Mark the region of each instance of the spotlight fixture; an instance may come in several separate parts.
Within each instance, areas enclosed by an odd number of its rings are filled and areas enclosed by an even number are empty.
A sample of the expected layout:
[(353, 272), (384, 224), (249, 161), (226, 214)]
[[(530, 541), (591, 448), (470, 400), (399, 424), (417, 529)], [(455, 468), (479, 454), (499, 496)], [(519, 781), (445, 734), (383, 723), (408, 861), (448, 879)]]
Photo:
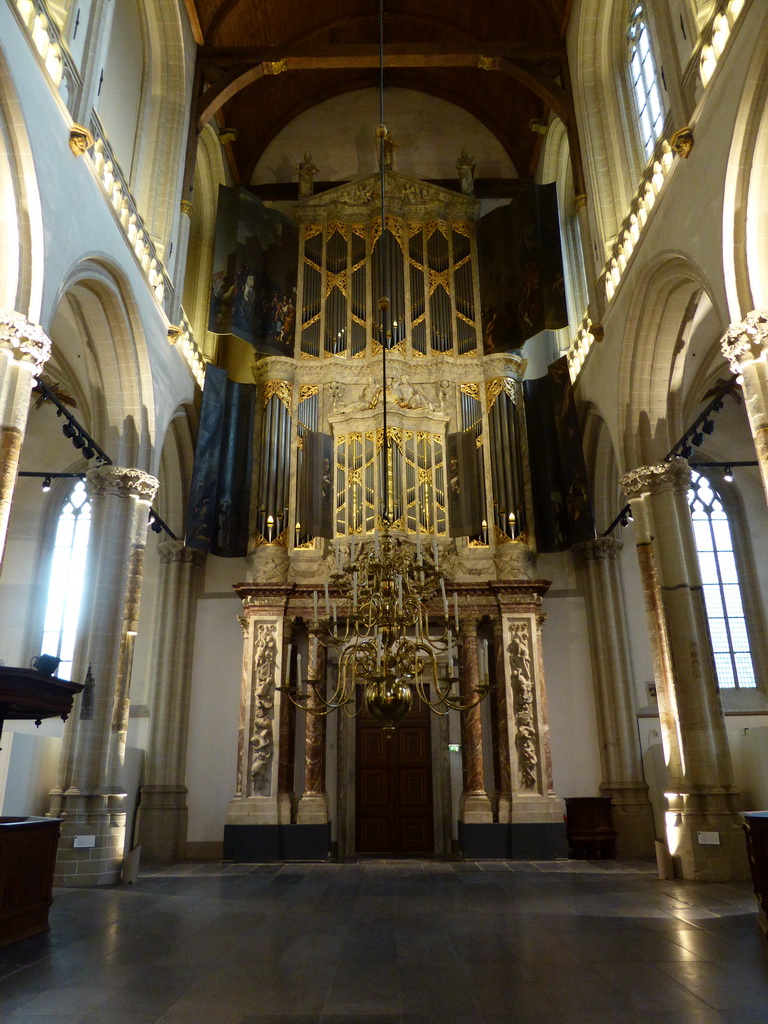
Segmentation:
[(42, 485), (42, 491), (45, 493), (49, 492), (51, 488), (52, 480), (51, 475), (46, 475), (43, 480)]
[(732, 467), (729, 465), (724, 468), (723, 480), (729, 483), (733, 481), (733, 472)]
[(625, 517), (628, 524), (634, 521), (634, 517), (631, 509), (631, 505), (628, 505), (626, 509), (626, 513)]
[(714, 420), (708, 418), (703, 422), (701, 429), (705, 434), (710, 435), (714, 432), (715, 426)]
[(76, 429), (71, 421), (67, 420), (62, 426), (62, 431), (65, 437), (70, 438), (74, 437), (76, 433)]
[(89, 460), (95, 457), (95, 452), (90, 442), (88, 442), (83, 449), (82, 453), (85, 459)]
[(86, 444), (86, 439), (83, 435), (78, 433), (77, 435), (72, 438), (72, 442), (75, 448), (79, 450), (84, 448)]
[(683, 458), (687, 460), (691, 457), (693, 453), (693, 449), (690, 443), (686, 440), (680, 447), (679, 455)]
[(699, 447), (703, 444), (704, 438), (704, 434), (700, 431), (695, 431), (690, 437), (690, 441), (694, 446)]
[(622, 527), (626, 527), (629, 525), (629, 521), (630, 521), (626, 514), (622, 514), (620, 520), (620, 524)]

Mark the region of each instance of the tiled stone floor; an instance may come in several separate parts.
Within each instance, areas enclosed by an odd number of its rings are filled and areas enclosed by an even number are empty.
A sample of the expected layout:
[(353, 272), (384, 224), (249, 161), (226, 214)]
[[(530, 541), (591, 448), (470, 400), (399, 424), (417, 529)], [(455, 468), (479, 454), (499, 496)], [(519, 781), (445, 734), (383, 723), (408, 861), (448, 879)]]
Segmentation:
[(264, 866), (187, 864), (142, 874), (135, 885), (105, 889), (56, 889), (51, 933), (0, 951), (0, 1020), (5, 1024), (768, 1024), (768, 941), (758, 928), (750, 885), (659, 881), (651, 865), (619, 862), (471, 863), (372, 861), (350, 864)]

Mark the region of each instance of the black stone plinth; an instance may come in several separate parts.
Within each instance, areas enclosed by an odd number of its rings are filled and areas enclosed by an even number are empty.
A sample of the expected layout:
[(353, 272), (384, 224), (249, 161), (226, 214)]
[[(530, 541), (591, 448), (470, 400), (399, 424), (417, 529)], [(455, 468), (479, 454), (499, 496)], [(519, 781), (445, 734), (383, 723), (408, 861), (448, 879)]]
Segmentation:
[(330, 824), (308, 825), (235, 825), (224, 825), (223, 860), (244, 863), (269, 863), (287, 861), (324, 861), (328, 859), (330, 846)]
[(458, 822), (459, 849), (462, 856), (468, 859), (552, 860), (569, 857), (565, 824), (561, 822), (527, 823), (489, 823), (469, 824)]

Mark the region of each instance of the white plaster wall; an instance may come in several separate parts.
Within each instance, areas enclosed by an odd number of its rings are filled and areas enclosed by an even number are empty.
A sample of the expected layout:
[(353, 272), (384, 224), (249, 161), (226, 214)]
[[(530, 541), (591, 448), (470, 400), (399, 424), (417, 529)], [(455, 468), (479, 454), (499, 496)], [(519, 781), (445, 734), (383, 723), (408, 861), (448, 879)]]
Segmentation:
[[(308, 150), (319, 169), (316, 180), (337, 181), (374, 173), (377, 168), (374, 130), (379, 121), (379, 97), (377, 89), (364, 89), (329, 99), (304, 112), (287, 125), (268, 146), (255, 169), (251, 184), (296, 181), (295, 168)], [(404, 175), (420, 178), (457, 178), (456, 161), (464, 147), (475, 158), (477, 177), (516, 177), (517, 173), (508, 155), (499, 142), (478, 119), (461, 108), (442, 99), (408, 89), (387, 88), (385, 95), (385, 121), (398, 147), (395, 154), (395, 170)]]
[[(221, 842), (228, 805), (235, 789), (243, 636), (237, 617), (242, 611), (241, 601), (233, 594), (207, 593), (198, 603), (192, 676), (187, 773), (189, 819), (188, 842)], [(209, 562), (226, 560), (209, 558)]]
[(44, 816), (49, 808), (49, 792), (55, 782), (61, 746), (60, 738), (39, 732), (32, 733), (17, 731), (4, 732), (2, 746), (0, 750), (0, 813), (4, 816)]
[(543, 609), (547, 616), (542, 628), (543, 651), (555, 791), (559, 797), (598, 796), (601, 779), (597, 725), (591, 661), (587, 641), (587, 626), (584, 600), (577, 588), (570, 558), (563, 555), (550, 554), (537, 556), (537, 577), (552, 580), (552, 586), (544, 598)]

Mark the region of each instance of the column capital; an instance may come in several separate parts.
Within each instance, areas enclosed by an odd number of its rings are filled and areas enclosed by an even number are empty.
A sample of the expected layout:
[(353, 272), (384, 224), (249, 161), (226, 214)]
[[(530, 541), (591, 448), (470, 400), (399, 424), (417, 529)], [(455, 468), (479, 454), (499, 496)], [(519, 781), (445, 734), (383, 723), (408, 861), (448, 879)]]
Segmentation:
[(159, 555), (160, 564), (164, 565), (174, 563), (181, 563), (202, 566), (205, 562), (206, 554), (203, 550), (187, 547), (183, 540), (166, 539), (158, 543), (157, 548)]
[(21, 314), (15, 311), (0, 310), (0, 348), (11, 352), (12, 357), (18, 361), (32, 363), (36, 374), (41, 371), (51, 354), (51, 341), (39, 325), (30, 322)]
[(630, 499), (646, 494), (671, 489), (675, 491), (686, 493), (690, 486), (691, 472), (688, 463), (683, 459), (675, 459), (670, 461), (650, 466), (638, 467), (622, 475), (619, 482), (624, 493)]
[(573, 546), (573, 553), (577, 566), (589, 561), (617, 560), (623, 548), (623, 541), (611, 536), (600, 536), (591, 540), (582, 542)]
[(123, 468), (112, 465), (104, 465), (87, 471), (86, 480), (89, 493), (93, 496), (102, 496), (108, 494), (113, 494), (122, 497), (135, 497), (151, 503), (155, 496), (159, 485), (158, 479), (140, 469), (132, 468)]
[(768, 350), (768, 310), (755, 310), (747, 314), (742, 322), (731, 325), (721, 340), (721, 351), (729, 363), (734, 373), (741, 373), (744, 365), (757, 360)]

